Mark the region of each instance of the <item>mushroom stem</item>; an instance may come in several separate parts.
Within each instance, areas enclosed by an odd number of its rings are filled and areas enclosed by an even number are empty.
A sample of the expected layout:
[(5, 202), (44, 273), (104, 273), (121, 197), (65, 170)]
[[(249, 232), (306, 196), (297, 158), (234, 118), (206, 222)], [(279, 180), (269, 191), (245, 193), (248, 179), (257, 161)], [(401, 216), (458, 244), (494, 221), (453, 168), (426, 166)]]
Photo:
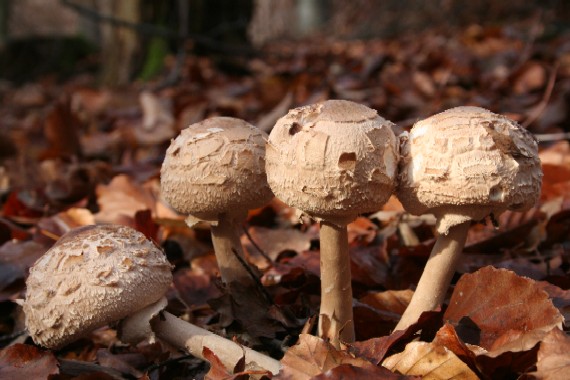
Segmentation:
[(219, 336), (209, 331), (184, 321), (167, 312), (163, 311), (160, 315), (152, 319), (151, 323), (152, 329), (157, 337), (166, 342), (176, 347), (185, 347), (189, 353), (201, 359), (206, 360), (203, 354), (204, 347), (208, 348), (217, 356), (227, 369), (233, 370), (238, 362), (244, 357), (246, 365), (251, 365), (255, 363), (257, 367), (263, 368), (274, 374), (278, 373), (281, 367), (280, 362), (268, 356), (247, 347), (244, 347), (228, 339)]
[(409, 304), (394, 330), (404, 330), (412, 324), (417, 322), (421, 314), (426, 311), (434, 310), (442, 304), (444, 300), (463, 250), (470, 224), (470, 220), (450, 228), (447, 234), (440, 234), (432, 250), (413, 296)]
[(212, 224), (211, 229), (212, 240), (218, 265), (220, 270), (220, 274), (223, 282), (229, 285), (236, 283), (243, 285), (256, 286), (253, 279), (238, 257), (243, 258), (243, 251), (238, 230), (240, 224), (237, 218), (226, 214), (220, 216), (216, 225)]
[(355, 338), (353, 315), (350, 259), (348, 247), (348, 237), (346, 225), (340, 226), (321, 221), (320, 236), (321, 299), (319, 325), (318, 329), (320, 338), (329, 339), (333, 346), (340, 348), (341, 342), (348, 343), (354, 342)]

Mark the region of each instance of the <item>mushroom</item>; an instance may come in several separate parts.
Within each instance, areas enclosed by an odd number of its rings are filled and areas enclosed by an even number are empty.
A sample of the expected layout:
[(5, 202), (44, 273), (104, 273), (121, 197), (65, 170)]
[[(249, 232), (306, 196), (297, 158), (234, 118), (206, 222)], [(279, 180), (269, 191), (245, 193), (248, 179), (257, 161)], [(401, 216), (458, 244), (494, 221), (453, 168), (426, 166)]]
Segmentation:
[(512, 120), (479, 107), (465, 106), (451, 109), (415, 123), (408, 136), (402, 135), (400, 170), (397, 194), (407, 212), (418, 215), (430, 212), (436, 216), (438, 237), (410, 303), (395, 329), (402, 330), (416, 322), (422, 312), (436, 309), (442, 304), (464, 246), (471, 221), (479, 221), (490, 215), (495, 217), (506, 210), (523, 211), (530, 209), (536, 202), (540, 193), (542, 173), (536, 140), (532, 135)]
[(265, 142), (266, 134), (243, 120), (227, 117), (214, 117), (192, 125), (182, 131), (167, 150), (161, 170), (161, 195), (175, 210), (188, 216), (186, 223), (190, 226), (200, 220), (210, 222), (213, 244), (222, 279), (230, 288), (233, 283), (243, 286), (254, 286), (254, 282), (243, 263), (243, 251), (240, 241), (238, 229), (246, 218), (248, 210), (260, 207), (270, 201), (273, 195), (267, 183), (265, 172)]
[(121, 320), (120, 329), (121, 339), (130, 343), (136, 343), (143, 339), (157, 337), (172, 345), (186, 349), (195, 356), (204, 359), (203, 348), (208, 346), (229, 369), (233, 369), (237, 362), (244, 356), (247, 363), (253, 367), (257, 364), (275, 373), (279, 371), (279, 362), (269, 357), (186, 322), (162, 310), (167, 305), (164, 296), (172, 281), (171, 268), (163, 252), (139, 232), (128, 227), (113, 225), (91, 225), (72, 230), (66, 234), (33, 265), (28, 278), (26, 298), (23, 302), (26, 326), (34, 342), (47, 348), (56, 349), (74, 341), (107, 324)]
[(278, 198), (320, 222), (321, 270), (321, 298), (319, 328), (319, 335), (338, 347), (343, 342), (353, 342), (355, 338), (353, 318), (350, 261), (348, 249), (347, 225), (361, 213), (376, 211), (387, 201), (394, 188), (398, 161), (397, 140), (392, 130), (393, 124), (379, 116), (375, 110), (353, 102), (341, 100), (331, 100), (290, 110), (287, 115), (278, 120), (270, 134), (266, 150), (266, 168), (269, 185)]

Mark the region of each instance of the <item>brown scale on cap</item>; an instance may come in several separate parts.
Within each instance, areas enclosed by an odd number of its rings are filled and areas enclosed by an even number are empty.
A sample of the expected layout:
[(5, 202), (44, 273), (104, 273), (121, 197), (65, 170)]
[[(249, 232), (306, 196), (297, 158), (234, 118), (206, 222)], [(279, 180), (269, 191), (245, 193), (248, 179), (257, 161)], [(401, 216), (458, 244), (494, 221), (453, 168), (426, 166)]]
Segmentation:
[(539, 160), (537, 143), (533, 136), (512, 120), (479, 107), (456, 107), (416, 123), (402, 144), (398, 196), (408, 212), (415, 214), (434, 213), (438, 219), (438, 232), (446, 234), (450, 227), (469, 220), (480, 220), (492, 213), (496, 215), (506, 210), (524, 211), (532, 207), (539, 198), (542, 174)]
[(393, 124), (379, 116), (375, 110), (353, 102), (340, 100), (330, 100), (325, 102), (294, 109), (278, 121), (271, 133), (267, 148), (267, 163), (268, 181), (275, 194), (286, 203), (318, 219), (325, 219), (342, 224), (353, 219), (359, 214), (378, 210), (387, 200), (393, 191), (396, 174), (398, 157), (396, 139), (391, 128)]
[(266, 134), (243, 120), (227, 117), (214, 117), (192, 125), (181, 131), (180, 135), (173, 141), (167, 151), (161, 170), (161, 193), (166, 201), (179, 212), (206, 221), (217, 221), (220, 214), (234, 212), (244, 214), (249, 210), (264, 206), (273, 196), (266, 181), (265, 168), (265, 144)]
[(171, 267), (162, 251), (151, 242), (141, 233), (128, 227), (113, 225), (85, 226), (71, 231), (64, 236), (33, 265), (27, 280), (27, 295), (23, 305), (27, 329), (36, 343), (49, 348), (58, 348), (79, 338), (100, 327), (123, 318), (157, 301), (164, 295), (172, 280)]

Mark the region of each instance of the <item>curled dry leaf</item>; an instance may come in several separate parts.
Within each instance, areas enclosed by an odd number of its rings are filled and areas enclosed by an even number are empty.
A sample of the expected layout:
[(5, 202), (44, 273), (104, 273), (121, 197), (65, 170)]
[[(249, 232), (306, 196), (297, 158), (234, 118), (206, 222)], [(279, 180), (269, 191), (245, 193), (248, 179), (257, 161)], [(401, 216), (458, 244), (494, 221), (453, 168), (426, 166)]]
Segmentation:
[(381, 292), (377, 292), (369, 293), (360, 299), (360, 301), (373, 307), (378, 310), (388, 311), (400, 314), (402, 314), (409, 303), (413, 294), (412, 290), (408, 289), (406, 290), (393, 290)]
[(369, 366), (365, 368), (361, 367), (357, 367), (349, 364), (343, 364), (312, 378), (312, 380), (346, 380), (370, 378), (372, 379), (395, 380), (405, 380), (420, 379), (419, 377), (396, 374), (383, 367)]
[(15, 344), (0, 351), (0, 378), (5, 379), (46, 379), (51, 375), (55, 375), (59, 373), (58, 362), (54, 355), (50, 352), (41, 350), (34, 346), (22, 344)]
[(280, 253), (286, 250), (298, 252), (302, 252), (310, 248), (311, 236), (298, 230), (292, 229), (272, 229), (261, 227), (252, 227), (248, 229), (252, 242), (245, 234), (240, 238), (246, 252), (255, 265), (261, 268), (267, 267), (267, 261), (261, 255), (259, 251), (254, 245), (254, 242), (271, 260), (275, 261)]
[(553, 329), (546, 335), (542, 341), (538, 352), (537, 371), (531, 374), (537, 379), (544, 380), (549, 380), (566, 379), (570, 378), (570, 358), (567, 353), (570, 352), (570, 337), (559, 329)]
[(10, 285), (23, 280), (26, 276), (30, 267), (34, 264), (34, 262), (46, 252), (47, 247), (32, 241), (27, 241), (23, 242), (15, 240), (12, 240), (7, 242), (0, 247), (0, 300), (4, 300), (23, 288), (23, 283), (17, 289)]
[(547, 332), (556, 327), (561, 326), (563, 319), (562, 315), (554, 306), (548, 296), (533, 280), (518, 276), (513, 272), (503, 269), (497, 269), (487, 266), (472, 274), (466, 274), (458, 282), (451, 298), (449, 306), (444, 315), (444, 319), (456, 324), (464, 317), (469, 317), (481, 330), (479, 342), (471, 342), (497, 354), (503, 352), (507, 346), (509, 351), (521, 351), (531, 349), (537, 342), (541, 334), (535, 335), (537, 331)]
[(184, 270), (179, 270), (174, 273), (174, 286), (183, 302), (190, 308), (202, 307), (202, 306), (207, 305), (208, 300), (219, 297), (221, 294), (218, 287), (214, 283), (212, 280), (212, 276), (192, 269), (182, 269)]
[(404, 330), (395, 330), (392, 334), (376, 338), (372, 338), (365, 341), (358, 341), (349, 345), (349, 351), (358, 357), (364, 358), (377, 365), (381, 363), (391, 350), (396, 351), (399, 346), (403, 348), (405, 344), (416, 338), (416, 334), (419, 330), (426, 331), (435, 331), (441, 324), (441, 312), (435, 312), (431, 311), (422, 313), (417, 323), (413, 324)]
[(355, 358), (346, 352), (337, 350), (329, 343), (317, 337), (306, 334), (301, 334), (298, 343), (289, 349), (281, 361), (282, 365), (282, 369), (275, 379), (284, 380), (286, 379), (297, 380), (313, 379), (312, 378), (344, 364), (369, 369), (375, 366), (368, 361), (360, 358)]
[(408, 344), (403, 352), (388, 357), (381, 365), (393, 371), (408, 375), (422, 376), (423, 379), (462, 379), (467, 380), (474, 379), (479, 379), (475, 373), (448, 348), (435, 342), (431, 343), (421, 342), (412, 342)]
[(135, 223), (134, 218), (137, 211), (149, 209), (153, 212), (156, 208), (157, 198), (153, 191), (141, 185), (135, 183), (130, 177), (123, 175), (118, 175), (107, 185), (98, 185), (96, 191), (100, 211), (95, 216), (96, 221), (100, 223), (107, 223), (120, 224), (134, 227)]
[(546, 281), (541, 281), (536, 284), (545, 291), (551, 298), (554, 306), (558, 308), (564, 317), (564, 321), (570, 321), (570, 290), (564, 290)]

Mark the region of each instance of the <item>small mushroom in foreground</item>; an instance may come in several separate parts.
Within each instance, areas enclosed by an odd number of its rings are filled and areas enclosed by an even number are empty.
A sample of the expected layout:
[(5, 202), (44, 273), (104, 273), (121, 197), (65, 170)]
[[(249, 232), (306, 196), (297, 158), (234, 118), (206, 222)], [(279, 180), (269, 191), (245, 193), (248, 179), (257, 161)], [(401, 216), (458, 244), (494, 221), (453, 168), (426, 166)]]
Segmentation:
[(135, 343), (143, 339), (157, 337), (172, 345), (186, 349), (195, 356), (204, 359), (203, 348), (209, 347), (229, 369), (233, 369), (237, 362), (244, 356), (247, 364), (257, 368), (258, 365), (277, 374), (280, 366), (278, 361), (184, 321), (162, 310), (167, 304), (163, 297), (172, 282), (171, 267), (163, 252), (139, 232), (128, 227), (113, 225), (84, 226), (66, 234), (34, 264), (27, 280), (27, 292), (23, 307), (27, 329), (35, 343), (55, 350), (107, 324), (121, 320), (121, 332), (126, 342)]
[(276, 123), (269, 137), (266, 155), (266, 167), (269, 184), (275, 195), (287, 204), (304, 212), (320, 222), (321, 258), (321, 303), (319, 325), (319, 334), (338, 348), (342, 342), (353, 342), (355, 338), (352, 304), (350, 261), (346, 226), (360, 214), (378, 210), (390, 196), (394, 187), (398, 158), (396, 138), (391, 128), (393, 124), (380, 117), (375, 110), (353, 102), (340, 100), (330, 100), (322, 103), (293, 109)]
[(497, 215), (507, 210), (526, 211), (535, 204), (540, 194), (542, 174), (536, 141), (532, 135), (512, 120), (479, 107), (464, 106), (451, 109), (416, 123), (408, 135), (402, 137), (400, 171), (397, 195), (407, 211), (416, 215), (431, 213), (436, 216), (439, 235), (411, 301), (395, 330), (402, 330), (416, 322), (422, 312), (435, 309), (442, 304), (461, 255), (471, 221), (479, 221), (490, 215)]
[(227, 117), (214, 117), (192, 125), (182, 131), (178, 137), (172, 141), (167, 151), (161, 170), (161, 195), (177, 211), (188, 216), (187, 222), (190, 226), (200, 220), (210, 222), (213, 244), (222, 279), (229, 287), (234, 283), (243, 286), (255, 286), (254, 281), (240, 260), (244, 256), (239, 237), (239, 229), (246, 217), (248, 210), (260, 207), (270, 201), (273, 195), (267, 183), (265, 171), (265, 133), (243, 120)]

